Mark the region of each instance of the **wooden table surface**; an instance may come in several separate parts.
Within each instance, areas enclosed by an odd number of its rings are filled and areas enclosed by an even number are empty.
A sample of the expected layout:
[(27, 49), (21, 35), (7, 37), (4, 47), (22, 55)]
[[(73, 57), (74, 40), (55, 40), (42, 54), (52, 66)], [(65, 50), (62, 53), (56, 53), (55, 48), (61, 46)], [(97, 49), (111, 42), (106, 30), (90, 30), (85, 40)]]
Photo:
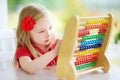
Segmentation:
[[(4, 69), (0, 70), (0, 80), (57, 80), (55, 70), (48, 71), (44, 70), (42, 70), (39, 72), (33, 75), (34, 74), (29, 74), (25, 72), (20, 69), (12, 70), (14, 69)], [(103, 71), (101, 70), (85, 74), (79, 76), (79, 80), (120, 80), (120, 67), (113, 65), (112, 65), (109, 72), (107, 73), (103, 73)]]

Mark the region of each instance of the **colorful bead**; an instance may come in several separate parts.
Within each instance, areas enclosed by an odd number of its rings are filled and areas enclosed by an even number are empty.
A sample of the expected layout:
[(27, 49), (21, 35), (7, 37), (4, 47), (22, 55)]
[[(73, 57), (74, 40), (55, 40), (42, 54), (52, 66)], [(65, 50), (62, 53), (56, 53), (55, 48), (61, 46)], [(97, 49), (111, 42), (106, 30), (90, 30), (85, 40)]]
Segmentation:
[(82, 38), (83, 42), (84, 40), (93, 39), (100, 39), (104, 38), (104, 34), (99, 34), (95, 35), (83, 36)]
[(89, 33), (89, 31), (87, 30), (82, 30), (78, 32), (78, 37), (88, 35)]
[(97, 33), (101, 34), (106, 32), (106, 29), (99, 29), (99, 32)]
[(103, 24), (108, 23), (108, 19), (95, 19), (93, 20), (87, 20), (86, 24), (89, 24), (87, 25), (92, 24), (101, 24), (102, 23)]
[(89, 59), (85, 59), (78, 62), (74, 62), (75, 67), (76, 66), (87, 63), (94, 62), (98, 59), (96, 58), (89, 58), (91, 59), (87, 58)]
[(92, 44), (98, 44), (103, 42), (103, 39), (95, 39), (97, 40), (86, 41), (82, 41), (80, 45), (83, 46), (84, 46)]
[(76, 65), (76, 70), (84, 69), (85, 68), (92, 67), (96, 65), (96, 62), (92, 62), (85, 64), (77, 66)]
[(77, 56), (76, 59), (77, 63), (78, 62), (87, 58), (89, 59), (92, 58), (97, 58), (99, 54), (100, 53), (92, 53), (94, 54), (89, 54), (82, 56)]
[(99, 53), (100, 52), (100, 48), (97, 48), (93, 49), (80, 51), (78, 52), (78, 56), (81, 56), (94, 53)]
[(93, 25), (89, 25), (85, 26), (85, 29), (90, 29), (103, 28), (107, 28), (108, 26), (108, 24), (91, 24)]
[(80, 50), (84, 50), (89, 49), (101, 47), (101, 44), (96, 44), (92, 45), (82, 46), (80, 46)]

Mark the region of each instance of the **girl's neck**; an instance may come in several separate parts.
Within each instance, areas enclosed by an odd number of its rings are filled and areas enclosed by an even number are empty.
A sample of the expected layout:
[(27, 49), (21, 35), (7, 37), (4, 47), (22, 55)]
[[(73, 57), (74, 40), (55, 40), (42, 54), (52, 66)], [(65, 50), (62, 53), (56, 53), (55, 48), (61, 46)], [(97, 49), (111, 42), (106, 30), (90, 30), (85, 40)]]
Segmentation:
[(41, 46), (39, 45), (38, 47), (46, 52), (47, 50), (48, 52), (48, 46)]
[(48, 49), (49, 45), (44, 45), (46, 46), (40, 45), (36, 45), (36, 46), (46, 52), (48, 51)]

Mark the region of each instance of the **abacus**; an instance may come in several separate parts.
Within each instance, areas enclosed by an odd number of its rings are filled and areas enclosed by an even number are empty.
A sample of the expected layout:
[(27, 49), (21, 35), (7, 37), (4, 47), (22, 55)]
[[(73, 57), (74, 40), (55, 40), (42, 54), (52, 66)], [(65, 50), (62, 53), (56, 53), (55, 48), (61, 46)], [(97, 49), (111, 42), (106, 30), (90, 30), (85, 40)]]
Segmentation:
[(64, 78), (67, 80), (78, 80), (78, 77), (79, 75), (94, 71), (98, 70), (100, 69), (104, 71), (102, 72), (108, 72), (110, 66), (108, 61), (105, 55), (106, 47), (107, 49), (107, 44), (108, 44), (111, 31), (111, 26), (112, 18), (111, 14), (108, 14), (104, 16), (99, 16), (83, 17), (77, 16), (77, 15), (72, 18), (69, 23), (65, 30), (63, 38), (61, 42), (59, 51), (58, 55), (58, 59), (56, 69), (56, 74), (59, 80), (61, 80)]

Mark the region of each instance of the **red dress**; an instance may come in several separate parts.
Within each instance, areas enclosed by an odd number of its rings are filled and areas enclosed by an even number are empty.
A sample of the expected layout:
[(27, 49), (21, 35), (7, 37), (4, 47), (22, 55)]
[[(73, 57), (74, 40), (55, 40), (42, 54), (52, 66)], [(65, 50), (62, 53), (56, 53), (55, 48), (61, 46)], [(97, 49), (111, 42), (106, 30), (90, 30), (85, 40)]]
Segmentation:
[[(31, 54), (29, 50), (25, 47), (19, 47), (17, 51), (16, 52), (16, 56), (15, 54), (16, 59), (18, 62), (19, 68), (21, 68), (19, 61), (19, 58), (23, 56), (27, 56), (31, 58), (31, 60), (34, 60), (34, 58)], [(57, 55), (52, 61), (47, 64), (47, 66), (52, 66), (57, 64)], [(33, 47), (39, 52), (44, 55), (46, 52), (40, 48), (36, 46)], [(58, 39), (55, 44), (51, 46), (48, 50), (49, 51), (53, 50), (55, 48), (56, 44), (58, 41)]]

